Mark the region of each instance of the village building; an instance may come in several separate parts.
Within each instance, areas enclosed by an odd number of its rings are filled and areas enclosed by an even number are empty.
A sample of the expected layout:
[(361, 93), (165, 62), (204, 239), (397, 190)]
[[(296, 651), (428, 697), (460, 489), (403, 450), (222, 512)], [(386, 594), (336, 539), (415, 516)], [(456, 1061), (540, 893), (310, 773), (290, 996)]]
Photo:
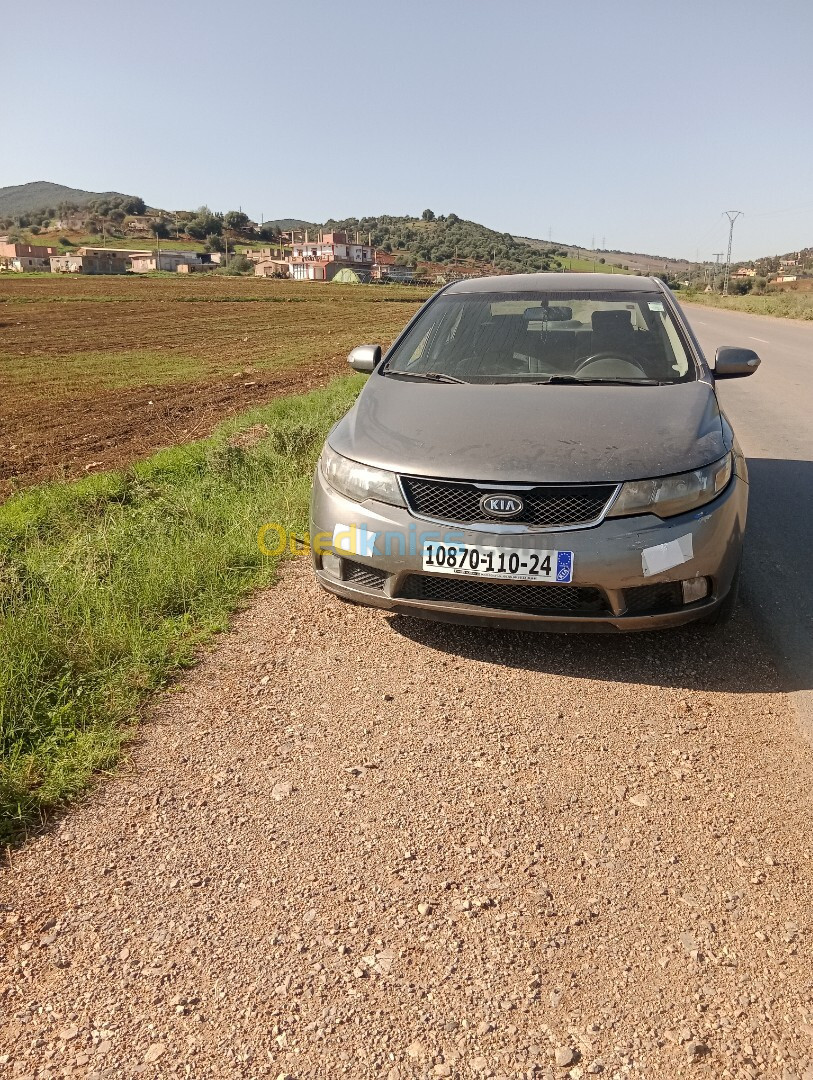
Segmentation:
[(51, 271), (61, 273), (102, 274), (123, 274), (129, 272), (131, 256), (144, 253), (123, 249), (80, 247), (76, 253), (52, 256), (50, 260)]
[(296, 280), (332, 280), (343, 267), (349, 266), (354, 269), (366, 269), (368, 278), (374, 261), (374, 248), (369, 244), (363, 244), (357, 238), (355, 242), (350, 240), (345, 232), (321, 232), (317, 240), (309, 241), (306, 233), (303, 241), (294, 241), (291, 246), (292, 252), (289, 261), (289, 276)]
[(372, 280), (383, 281), (395, 283), (410, 283), (414, 277), (414, 272), (412, 268), (400, 265), (396, 265), (395, 262), (382, 262), (380, 253), (377, 260), (372, 267)]
[(290, 277), (290, 266), (287, 258), (275, 258), (267, 257), (255, 263), (254, 274), (259, 277), (277, 278), (282, 277), (286, 278)]
[(136, 234), (142, 234), (150, 232), (152, 228), (152, 219), (146, 215), (135, 215), (126, 220), (125, 226), (128, 232)]
[(0, 270), (6, 270), (16, 272), (51, 272), (51, 257), (57, 254), (57, 248), (43, 245), (32, 245), (24, 243), (8, 242), (0, 242)]
[(215, 265), (209, 253), (202, 255), (196, 252), (165, 249), (134, 253), (131, 257), (131, 269), (136, 273), (145, 273), (159, 270), (163, 271), (176, 272), (184, 265), (206, 262), (213, 266)]

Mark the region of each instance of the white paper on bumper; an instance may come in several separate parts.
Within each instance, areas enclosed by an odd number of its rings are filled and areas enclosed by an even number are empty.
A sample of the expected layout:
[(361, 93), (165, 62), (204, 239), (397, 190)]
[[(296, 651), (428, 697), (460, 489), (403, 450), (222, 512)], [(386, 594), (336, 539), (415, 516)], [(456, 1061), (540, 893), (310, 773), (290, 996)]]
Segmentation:
[(374, 545), (377, 533), (368, 531), (366, 525), (359, 526), (337, 523), (334, 528), (332, 542), (334, 549), (353, 554), (361, 555), (370, 557), (374, 555)]
[(692, 559), (693, 555), (692, 534), (687, 534), (672, 541), (644, 549), (642, 553), (642, 567), (644, 576), (651, 576), (663, 572), (688, 561)]

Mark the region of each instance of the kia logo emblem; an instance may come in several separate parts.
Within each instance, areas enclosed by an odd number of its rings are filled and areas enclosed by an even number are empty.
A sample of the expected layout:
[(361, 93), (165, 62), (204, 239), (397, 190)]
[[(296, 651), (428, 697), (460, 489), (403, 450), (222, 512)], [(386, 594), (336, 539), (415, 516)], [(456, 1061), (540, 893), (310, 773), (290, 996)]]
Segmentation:
[(480, 501), (480, 508), (486, 515), (507, 518), (514, 517), (522, 512), (524, 508), (524, 501), (517, 496), (501, 494), (490, 494), (482, 497)]

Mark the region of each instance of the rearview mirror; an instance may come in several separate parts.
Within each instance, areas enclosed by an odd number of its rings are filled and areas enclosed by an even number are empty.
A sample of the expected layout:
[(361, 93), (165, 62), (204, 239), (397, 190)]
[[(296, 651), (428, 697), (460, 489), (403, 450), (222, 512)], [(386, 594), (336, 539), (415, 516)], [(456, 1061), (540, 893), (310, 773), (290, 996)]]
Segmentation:
[(760, 359), (756, 352), (748, 348), (723, 346), (717, 349), (715, 359), (714, 374), (716, 378), (729, 378), (747, 376), (753, 374), (760, 364)]
[(353, 349), (348, 356), (348, 362), (355, 371), (367, 374), (371, 373), (381, 360), (381, 347), (377, 345), (361, 345)]

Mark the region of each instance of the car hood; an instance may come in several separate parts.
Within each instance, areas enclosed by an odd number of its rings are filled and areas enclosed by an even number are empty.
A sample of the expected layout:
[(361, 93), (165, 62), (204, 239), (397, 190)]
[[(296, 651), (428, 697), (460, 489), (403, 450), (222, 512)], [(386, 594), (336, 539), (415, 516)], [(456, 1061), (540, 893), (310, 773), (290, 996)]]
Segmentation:
[(548, 483), (618, 482), (680, 472), (704, 466), (727, 452), (717, 399), (710, 383), (696, 382), (659, 386), (628, 386), (484, 384), (447, 384), (386, 377), (372, 374), (353, 408), (330, 433), (329, 444), (339, 453), (357, 461), (401, 473), (484, 481)]

